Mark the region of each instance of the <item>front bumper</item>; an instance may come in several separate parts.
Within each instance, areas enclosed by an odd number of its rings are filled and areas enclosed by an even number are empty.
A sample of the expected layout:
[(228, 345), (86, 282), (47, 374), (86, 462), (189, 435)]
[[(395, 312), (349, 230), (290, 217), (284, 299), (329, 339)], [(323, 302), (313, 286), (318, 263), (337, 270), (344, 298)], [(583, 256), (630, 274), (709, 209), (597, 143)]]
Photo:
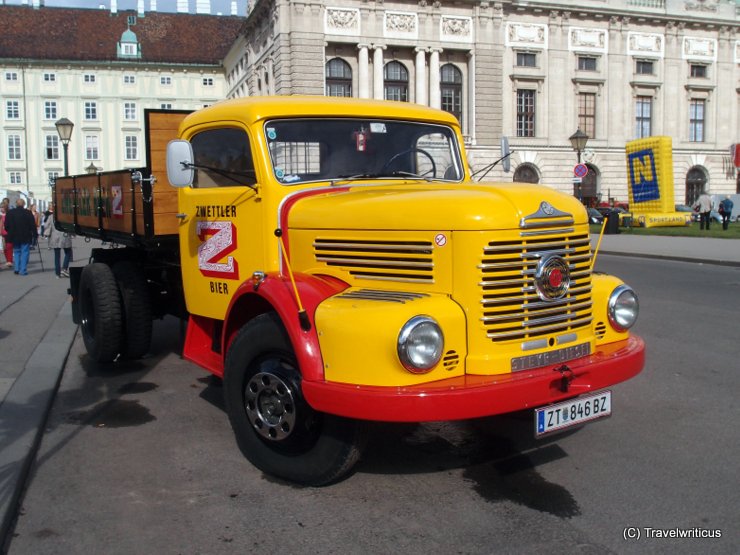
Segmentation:
[(567, 391), (563, 390), (562, 364), (511, 374), (485, 376), (467, 375), (419, 385), (399, 387), (383, 387), (303, 380), (302, 389), (306, 400), (316, 410), (335, 415), (364, 420), (398, 422), (412, 422), (467, 419), (507, 413), (542, 406), (601, 389), (626, 380), (638, 374), (644, 367), (645, 347), (643, 340), (635, 335), (626, 340), (601, 346), (590, 356), (568, 362), (566, 374), (569, 379)]

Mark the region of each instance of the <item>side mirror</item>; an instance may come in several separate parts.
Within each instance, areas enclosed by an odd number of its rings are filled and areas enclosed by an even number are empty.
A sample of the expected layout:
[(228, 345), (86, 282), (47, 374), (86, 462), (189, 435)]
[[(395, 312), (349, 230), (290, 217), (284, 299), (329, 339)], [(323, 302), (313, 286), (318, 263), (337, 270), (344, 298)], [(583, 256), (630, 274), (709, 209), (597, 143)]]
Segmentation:
[(504, 173), (508, 173), (510, 171), (511, 165), (510, 159), (511, 151), (510, 152), (508, 137), (502, 135), (501, 139), (501, 143), (500, 147), (501, 151), (502, 169)]
[(192, 146), (187, 140), (173, 140), (168, 143), (166, 153), (166, 163), (168, 180), (173, 187), (181, 188), (192, 185), (194, 178), (194, 168), (193, 170), (194, 156)]

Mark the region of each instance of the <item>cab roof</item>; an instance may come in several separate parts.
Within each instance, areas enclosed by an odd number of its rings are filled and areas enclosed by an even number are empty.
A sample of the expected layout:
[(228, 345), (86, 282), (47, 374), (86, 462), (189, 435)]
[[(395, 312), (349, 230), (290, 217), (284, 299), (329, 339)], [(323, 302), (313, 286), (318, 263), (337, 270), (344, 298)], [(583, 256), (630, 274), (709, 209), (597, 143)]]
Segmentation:
[(457, 119), (448, 112), (406, 102), (318, 96), (296, 96), (261, 96), (240, 98), (223, 101), (188, 115), (183, 122), (180, 129), (181, 133), (188, 128), (218, 121), (240, 122), (249, 125), (265, 120), (286, 117), (292, 118), (309, 117), (352, 117), (419, 120), (450, 125), (457, 125)]

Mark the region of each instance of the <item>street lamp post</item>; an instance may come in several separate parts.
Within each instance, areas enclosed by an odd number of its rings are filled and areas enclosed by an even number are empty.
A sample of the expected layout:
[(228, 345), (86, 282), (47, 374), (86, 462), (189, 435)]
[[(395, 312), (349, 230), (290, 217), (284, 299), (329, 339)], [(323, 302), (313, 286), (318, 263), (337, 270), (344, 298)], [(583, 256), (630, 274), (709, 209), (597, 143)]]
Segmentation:
[[(573, 149), (577, 151), (577, 159), (579, 166), (581, 163), (581, 152), (584, 150), (589, 138), (585, 133), (578, 128), (576, 132), (572, 135), (569, 138)], [(581, 182), (578, 182), (578, 200), (582, 202), (582, 187)]]
[(68, 147), (71, 137), (74, 125), (68, 118), (62, 118), (54, 123), (63, 146), (64, 154), (64, 173), (65, 177), (69, 175), (68, 166)]
[(585, 148), (589, 138), (585, 133), (578, 128), (576, 132), (572, 135), (569, 138), (573, 149), (577, 151), (577, 155), (578, 163), (581, 164), (581, 153)]

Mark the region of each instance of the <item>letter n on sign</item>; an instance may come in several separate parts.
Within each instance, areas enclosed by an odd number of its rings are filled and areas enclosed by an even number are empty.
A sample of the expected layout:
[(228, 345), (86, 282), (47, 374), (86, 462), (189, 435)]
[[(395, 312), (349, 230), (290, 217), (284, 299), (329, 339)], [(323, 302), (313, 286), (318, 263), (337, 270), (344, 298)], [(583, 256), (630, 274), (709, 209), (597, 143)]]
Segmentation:
[(656, 200), (660, 198), (660, 192), (657, 174), (655, 164), (654, 154), (652, 149), (646, 149), (628, 154), (629, 172), (630, 185), (632, 189), (634, 201), (639, 203), (652, 200)]

